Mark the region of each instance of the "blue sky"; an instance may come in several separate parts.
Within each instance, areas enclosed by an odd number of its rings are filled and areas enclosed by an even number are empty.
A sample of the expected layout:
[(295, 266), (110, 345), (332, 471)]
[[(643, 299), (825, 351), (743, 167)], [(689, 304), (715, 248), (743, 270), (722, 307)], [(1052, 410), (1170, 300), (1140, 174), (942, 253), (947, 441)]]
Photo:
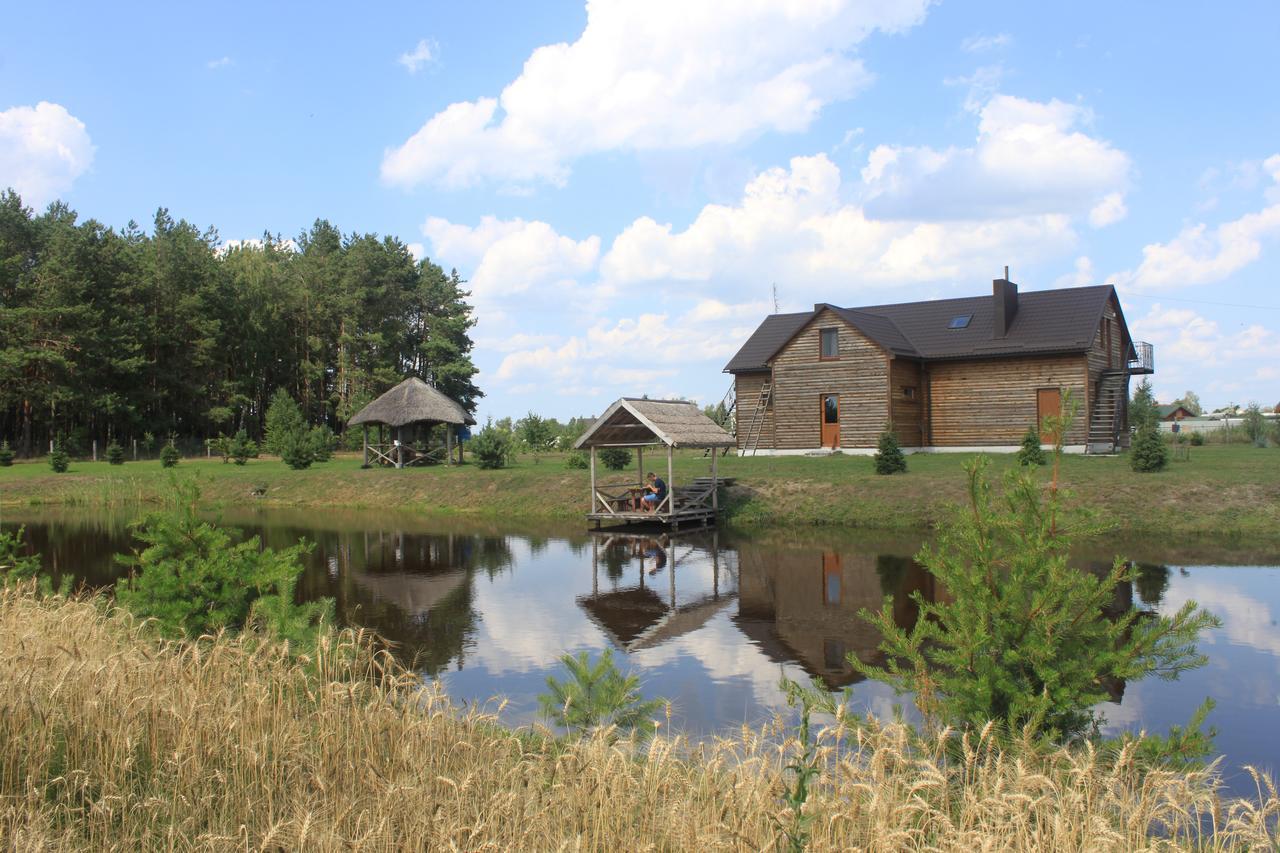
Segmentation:
[(348, 231), (390, 233), (473, 282), (483, 414), (594, 414), (623, 393), (719, 400), (730, 383), (721, 366), (778, 299), (783, 311), (822, 301), (851, 305), (984, 293), (1006, 263), (1023, 289), (1114, 282), (1135, 336), (1156, 343), (1158, 397), (1171, 400), (1190, 388), (1207, 404), (1280, 402), (1280, 97), (1280, 7), (1273, 3), (928, 3), (923, 0), (731, 0), (591, 3), (245, 4), (214, 8), (184, 4), (27, 4), (8, 10), (0, 42), (0, 180), (40, 207), (56, 196), (107, 224), (148, 223), (158, 206), (238, 241), (270, 232), (294, 235), (322, 216)]

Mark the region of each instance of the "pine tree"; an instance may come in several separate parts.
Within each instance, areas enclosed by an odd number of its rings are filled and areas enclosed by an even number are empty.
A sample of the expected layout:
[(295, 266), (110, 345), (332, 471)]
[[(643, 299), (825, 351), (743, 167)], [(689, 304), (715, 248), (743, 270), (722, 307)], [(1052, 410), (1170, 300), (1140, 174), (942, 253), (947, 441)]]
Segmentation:
[(173, 468), (180, 462), (180, 454), (172, 441), (163, 447), (160, 454), (160, 460), (163, 468)]
[(590, 664), (587, 653), (582, 651), (576, 656), (566, 654), (560, 659), (569, 676), (562, 682), (549, 675), (546, 682), (550, 691), (539, 695), (538, 700), (543, 714), (572, 733), (582, 735), (600, 727), (613, 726), (624, 732), (635, 731), (643, 738), (654, 733), (652, 718), (664, 704), (661, 700), (644, 701), (641, 696), (638, 677), (631, 675), (623, 676), (613, 662), (611, 650), (606, 649), (595, 664)]
[(69, 457), (63, 448), (61, 442), (55, 442), (52, 450), (49, 456), (49, 464), (52, 470), (56, 473), (63, 473), (67, 471), (69, 466)]
[(1148, 419), (1138, 427), (1130, 451), (1130, 461), (1132, 469), (1137, 472), (1158, 472), (1166, 467), (1169, 457), (1169, 449), (1160, 434), (1155, 419)]
[(1047, 458), (1042, 448), (1039, 432), (1034, 425), (1029, 428), (1023, 439), (1021, 449), (1017, 452), (1016, 457), (1020, 465), (1025, 466), (1037, 465), (1042, 466), (1047, 463)]
[(106, 458), (109, 464), (114, 465), (123, 465), (125, 462), (125, 453), (123, 448), (117, 441), (113, 441), (108, 444), (105, 453)]
[(1129, 407), (1129, 421), (1135, 429), (1140, 427), (1145, 423), (1149, 421), (1153, 422), (1157, 420), (1157, 406), (1150, 381), (1144, 378), (1135, 391)]
[(267, 452), (282, 456), (286, 446), (297, 447), (298, 439), (297, 434), (305, 432), (306, 424), (301, 409), (288, 392), (281, 387), (273, 394), (266, 414), (265, 431), (263, 446)]
[(907, 460), (899, 445), (895, 434), (891, 429), (887, 429), (880, 436), (877, 451), (874, 457), (875, 469), (877, 474), (888, 475), (907, 472)]
[(12, 465), (15, 455), (7, 440), (0, 443), (0, 467), (9, 467)]

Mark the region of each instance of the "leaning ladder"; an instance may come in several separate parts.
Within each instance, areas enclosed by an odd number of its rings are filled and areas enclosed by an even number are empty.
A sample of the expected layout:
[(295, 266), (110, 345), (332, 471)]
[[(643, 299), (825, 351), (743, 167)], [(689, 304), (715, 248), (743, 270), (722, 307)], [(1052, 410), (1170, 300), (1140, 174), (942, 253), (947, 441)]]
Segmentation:
[(761, 388), (759, 397), (751, 418), (743, 445), (742, 455), (755, 455), (761, 435), (766, 409), (771, 396), (771, 382), (764, 382)]

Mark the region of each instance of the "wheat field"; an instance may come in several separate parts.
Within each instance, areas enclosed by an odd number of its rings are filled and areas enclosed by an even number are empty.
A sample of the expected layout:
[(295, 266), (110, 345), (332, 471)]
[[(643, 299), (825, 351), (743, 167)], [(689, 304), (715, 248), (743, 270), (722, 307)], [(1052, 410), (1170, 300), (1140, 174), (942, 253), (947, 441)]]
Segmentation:
[[(489, 713), (462, 712), (358, 632), (335, 632), (311, 660), (300, 661), (252, 638), (223, 636), (192, 643), (162, 642), (102, 598), (40, 599), (31, 588), (0, 590), (0, 850), (760, 850), (785, 848), (784, 828), (797, 825), (780, 800), (797, 746), (778, 728), (697, 744), (660, 736), (645, 747), (607, 736), (569, 744), (537, 732), (505, 730)], [(1005, 850), (1276, 849), (1280, 799), (1270, 781), (1258, 774), (1258, 797), (1235, 801), (1219, 795), (1214, 771), (1140, 773), (1128, 753), (1104, 758), (1084, 750), (1022, 756), (1005, 754), (981, 737), (957, 742), (945, 734), (923, 745), (902, 727), (858, 719), (826, 727), (818, 756), (827, 768), (804, 808), (811, 850)]]

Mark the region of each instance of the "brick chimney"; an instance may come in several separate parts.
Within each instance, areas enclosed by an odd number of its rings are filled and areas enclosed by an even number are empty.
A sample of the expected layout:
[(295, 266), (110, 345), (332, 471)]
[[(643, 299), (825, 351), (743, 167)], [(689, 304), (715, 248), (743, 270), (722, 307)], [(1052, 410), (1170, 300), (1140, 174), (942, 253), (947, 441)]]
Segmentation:
[(1017, 312), (1018, 306), (1018, 292), (1017, 285), (1006, 278), (993, 280), (993, 299), (994, 309), (993, 338), (1000, 339), (1005, 338)]

